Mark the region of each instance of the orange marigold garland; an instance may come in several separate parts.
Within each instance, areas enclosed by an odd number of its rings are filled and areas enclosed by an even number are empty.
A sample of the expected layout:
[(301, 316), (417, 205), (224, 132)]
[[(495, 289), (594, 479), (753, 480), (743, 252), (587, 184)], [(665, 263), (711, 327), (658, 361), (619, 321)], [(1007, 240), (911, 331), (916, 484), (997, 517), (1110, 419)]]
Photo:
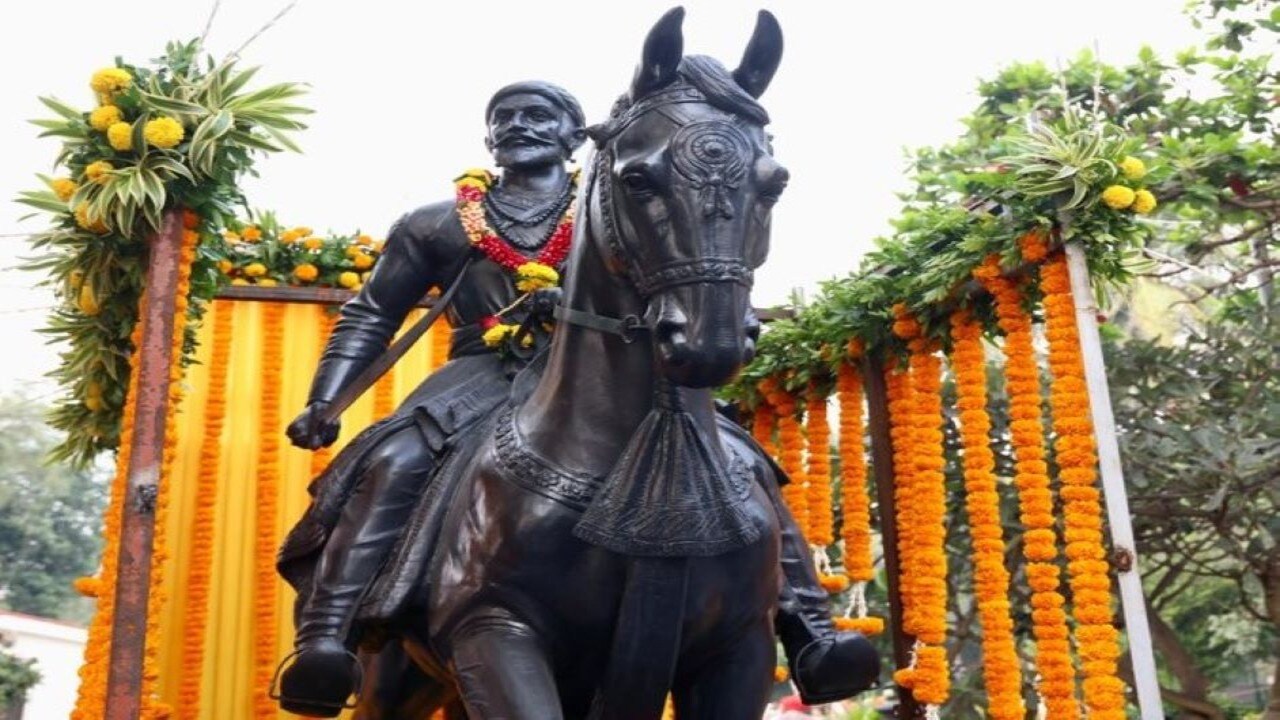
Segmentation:
[(845, 617), (836, 619), (838, 628), (860, 632), (866, 636), (883, 632), (884, 622), (882, 618), (868, 616), (865, 595), (866, 584), (875, 578), (869, 498), (867, 491), (867, 467), (864, 448), (863, 397), (862, 381), (853, 363), (847, 362), (840, 365), (837, 378), (837, 388), (840, 406), (839, 429), (839, 449), (841, 460), (841, 488), (843, 559), (846, 574), (852, 584), (850, 603)]
[[(96, 720), (104, 715), (106, 700), (106, 686), (110, 653), (123, 505), (125, 500), (134, 426), (134, 410), (140, 375), (140, 363), (131, 363), (131, 374), (123, 408), (115, 475), (111, 484), (109, 502), (104, 521), (101, 566), (97, 578), (80, 578), (75, 585), (83, 592), (91, 590), (96, 598), (95, 613), (88, 626), (83, 662), (78, 671), (80, 679), (75, 706), (70, 716), (71, 720)], [(140, 319), (135, 325), (131, 338), (131, 345), (136, 350), (141, 344), (143, 324)], [(139, 305), (145, 302), (145, 295)]]
[(210, 573), (212, 565), (218, 480), (221, 472), (222, 432), (225, 424), (227, 376), (233, 326), (233, 308), (227, 301), (213, 304), (212, 343), (204, 418), (204, 434), (201, 441), (194, 513), (191, 530), (191, 550), (186, 581), (188, 610), (183, 620), (180, 654), (182, 671), (179, 679), (175, 716), (180, 720), (194, 720), (199, 717), (202, 675), (210, 593)]
[(777, 423), (777, 418), (772, 406), (763, 397), (756, 407), (752, 419), (752, 435), (763, 450), (776, 458), (779, 454), (777, 444), (774, 439), (774, 433)]
[(808, 479), (807, 504), (811, 534), (808, 538), (813, 545), (824, 548), (834, 542), (834, 522), (832, 502), (830, 447), (830, 428), (828, 422), (827, 397), (812, 383), (807, 392), (805, 418), (808, 453), (807, 473)]
[(932, 706), (940, 706), (949, 696), (950, 680), (945, 646), (947, 630), (947, 600), (945, 540), (946, 503), (944, 437), (942, 432), (941, 359), (932, 343), (921, 336), (909, 342), (911, 350), (910, 364), (915, 403), (914, 424), (914, 452), (913, 552), (916, 556), (912, 566), (916, 573), (914, 602), (917, 606), (913, 626), (906, 629), (917, 638), (915, 673), (911, 676), (913, 696), (918, 700)]
[(1037, 648), (1036, 666), (1041, 676), (1038, 690), (1046, 706), (1048, 720), (1076, 720), (1081, 715), (1075, 692), (1075, 680), (1064, 599), (1061, 593), (1053, 497), (1048, 472), (1042, 415), (1040, 379), (1033, 342), (1032, 321), (1022, 307), (1023, 293), (1013, 281), (1002, 276), (998, 258), (992, 255), (973, 274), (994, 297), (999, 327), (1004, 333), (1005, 375), (1009, 403), (1010, 429), (1016, 461), (1014, 482), (1018, 491), (1027, 577), (1031, 588), (1032, 626)]
[(1050, 403), (1063, 502), (1067, 565), (1082, 673), (1083, 698), (1090, 719), (1121, 720), (1125, 717), (1124, 685), (1115, 672), (1120, 652), (1118, 632), (1112, 623), (1112, 597), (1102, 529), (1103, 513), (1097, 481), (1097, 458), (1068, 266), (1061, 250), (1048, 259), (1041, 272), (1046, 332), (1049, 341)]
[(277, 609), (277, 581), (275, 566), (280, 469), (280, 437), (282, 433), (280, 390), (283, 353), (283, 326), (285, 306), (279, 303), (266, 303), (263, 308), (264, 335), (262, 349), (262, 377), (259, 437), (260, 441), (257, 469), (256, 520), (254, 555), (253, 615), (252, 700), (255, 717), (275, 717), (278, 712), (276, 704), (268, 695), (275, 665), (279, 619)]
[(805, 443), (798, 419), (796, 398), (775, 379), (770, 378), (762, 384), (767, 391), (767, 398), (777, 416), (780, 449), (778, 455), (779, 464), (790, 480), (781, 490), (782, 497), (805, 538), (810, 538), (809, 520), (804, 462)]
[(986, 369), (981, 326), (968, 310), (959, 310), (951, 316), (953, 350), (951, 361), (957, 389), (957, 407), (964, 450), (963, 459), (967, 509), (970, 523), (974, 557), (974, 591), (982, 629), (983, 674), (988, 696), (988, 712), (994, 720), (1023, 720), (1025, 711), (1021, 690), (1021, 672), (1014, 639), (1014, 627), (1010, 616), (1009, 575), (1004, 563), (1004, 544), (994, 456), (990, 446), (991, 421), (987, 411)]
[[(914, 449), (912, 417), (914, 402), (911, 378), (907, 367), (897, 365), (886, 370), (885, 377), (893, 461), (895, 516), (893, 520), (897, 529), (897, 546), (900, 568), (899, 579), (902, 613), (901, 624), (906, 628), (915, 610), (914, 582), (918, 576), (914, 571), (913, 535), (915, 528), (912, 518), (914, 482), (914, 467), (911, 459)], [(910, 668), (900, 668), (894, 677), (898, 684), (909, 687), (911, 672)]]

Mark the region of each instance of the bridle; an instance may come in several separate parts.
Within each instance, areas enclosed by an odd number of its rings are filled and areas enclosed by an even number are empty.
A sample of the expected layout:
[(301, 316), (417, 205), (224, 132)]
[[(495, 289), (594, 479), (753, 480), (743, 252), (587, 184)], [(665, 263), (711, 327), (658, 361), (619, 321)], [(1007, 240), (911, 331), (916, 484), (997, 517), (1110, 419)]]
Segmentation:
[[(602, 233), (615, 262), (640, 296), (646, 300), (663, 291), (687, 284), (734, 283), (751, 290), (754, 272), (742, 259), (731, 257), (702, 257), (673, 261), (654, 268), (643, 268), (622, 242), (622, 235), (614, 209), (614, 181), (610, 172), (615, 157), (610, 141), (644, 114), (672, 105), (688, 103), (707, 103), (705, 96), (691, 85), (679, 84), (649, 95), (620, 111), (602, 128), (593, 128), (592, 135), (597, 147), (585, 197), (580, 206), (589, 213), (593, 207), (592, 194), (598, 191)], [(699, 192), (704, 218), (732, 218), (733, 210), (726, 196), (745, 179), (750, 164), (742, 158), (752, 153), (750, 141), (734, 124), (723, 120), (699, 120), (682, 125), (670, 142), (674, 168)], [(616, 335), (629, 344), (640, 332), (652, 329), (637, 315), (613, 318), (558, 305), (553, 312), (557, 320)]]

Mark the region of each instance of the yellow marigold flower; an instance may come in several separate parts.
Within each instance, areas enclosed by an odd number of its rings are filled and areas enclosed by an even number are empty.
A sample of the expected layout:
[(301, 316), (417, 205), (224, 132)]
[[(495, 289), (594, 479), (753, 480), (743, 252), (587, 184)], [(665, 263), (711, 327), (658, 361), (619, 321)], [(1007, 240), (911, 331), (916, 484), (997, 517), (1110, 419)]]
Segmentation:
[(267, 271), (265, 265), (259, 262), (255, 262), (246, 266), (243, 271), (245, 275), (252, 278), (256, 278), (264, 276)]
[(224, 274), (230, 274), (234, 268), (234, 264), (229, 259), (222, 259), (218, 261), (217, 266), (218, 270)]
[(516, 283), (517, 289), (522, 292), (530, 292), (541, 289), (558, 286), (560, 279), (558, 272), (552, 268), (544, 264), (536, 262), (527, 262), (517, 268)]
[(231, 285), (236, 286), (246, 286), (250, 284), (247, 279), (241, 278), (235, 278), (231, 280)]
[(1154, 210), (1157, 206), (1157, 199), (1151, 192), (1145, 189), (1141, 189), (1136, 192), (1133, 204), (1130, 209), (1139, 214), (1147, 214)]
[(82, 402), (91, 412), (99, 412), (105, 407), (105, 403), (100, 395), (96, 396), (86, 396)]
[(776, 666), (774, 670), (773, 677), (775, 683), (779, 683), (787, 681), (789, 678), (789, 673), (787, 668), (783, 666)]
[(110, 172), (114, 169), (113, 165), (109, 162), (104, 160), (100, 160), (92, 163), (85, 167), (84, 174), (87, 179), (94, 182), (105, 182)]
[(75, 209), (74, 214), (78, 225), (82, 228), (96, 234), (104, 234), (109, 231), (109, 227), (105, 223), (102, 218), (95, 216), (90, 216), (88, 202), (81, 202)]
[(132, 127), (130, 123), (124, 122), (116, 122), (108, 127), (107, 132), (107, 136), (108, 142), (113, 149), (122, 152), (130, 151), (132, 148)]
[(363, 284), (368, 281), (370, 276), (371, 276), (371, 272), (364, 272), (360, 274), (361, 283)]
[(118, 92), (127, 88), (131, 85), (132, 77), (129, 72), (121, 68), (111, 67), (99, 70), (91, 76), (90, 86), (96, 93), (108, 95)]
[(260, 240), (262, 236), (261, 230), (255, 226), (248, 226), (241, 231), (241, 236), (245, 241), (252, 242), (256, 242)]
[(1119, 164), (1119, 168), (1124, 177), (1130, 180), (1138, 180), (1145, 176), (1147, 170), (1145, 164), (1141, 159), (1127, 155)]
[(361, 252), (351, 259), (356, 270), (366, 270), (372, 267), (374, 263), (374, 259), (370, 256)]
[(50, 186), (55, 195), (62, 201), (68, 201), (74, 194), (78, 188), (78, 184), (73, 180), (69, 178), (56, 178), (51, 181)]
[(96, 108), (90, 113), (89, 122), (94, 129), (104, 132), (112, 125), (123, 120), (122, 114), (119, 108), (112, 105), (103, 105)]
[(149, 144), (161, 148), (172, 148), (179, 144), (185, 136), (184, 126), (175, 119), (168, 117), (161, 117), (147, 122), (144, 127), (144, 137)]
[(313, 230), (309, 227), (303, 226), (299, 226), (294, 228), (293, 228), (292, 232), (296, 233), (298, 237), (304, 237), (309, 236), (313, 234)]
[(373, 238), (366, 234), (362, 234), (357, 236), (356, 243), (362, 246), (371, 246), (373, 243)]
[[(312, 236), (305, 239), (302, 244), (307, 250), (320, 250), (323, 246), (323, 241), (321, 238)], [(282, 241), (284, 240), (284, 236), (281, 237)]]
[(279, 234), (279, 241), (284, 244), (289, 244), (298, 240), (301, 236), (293, 230), (287, 230)]
[(268, 277), (264, 277), (257, 280), (256, 284), (261, 287), (276, 287), (279, 285), (278, 281), (273, 278)]
[(77, 301), (77, 305), (81, 312), (89, 316), (95, 316), (102, 310), (92, 284), (86, 282), (81, 286)]
[(482, 340), (487, 347), (496, 347), (505, 341), (509, 336), (514, 334), (518, 330), (518, 326), (513, 324), (498, 323), (484, 332), (482, 336)]
[(233, 230), (227, 230), (222, 234), (225, 240), (231, 243), (235, 243), (240, 241), (240, 234)]
[(349, 271), (341, 273), (338, 278), (338, 283), (341, 287), (348, 288), (355, 288), (361, 284), (360, 277), (357, 273)]
[(1135, 192), (1131, 189), (1125, 186), (1119, 185), (1113, 185), (1106, 188), (1103, 192), (1101, 198), (1104, 203), (1113, 210), (1121, 210), (1127, 208), (1132, 205), (1135, 199)]
[(304, 263), (295, 267), (293, 271), (293, 276), (303, 282), (312, 282), (318, 277), (319, 271), (315, 265), (308, 263)]

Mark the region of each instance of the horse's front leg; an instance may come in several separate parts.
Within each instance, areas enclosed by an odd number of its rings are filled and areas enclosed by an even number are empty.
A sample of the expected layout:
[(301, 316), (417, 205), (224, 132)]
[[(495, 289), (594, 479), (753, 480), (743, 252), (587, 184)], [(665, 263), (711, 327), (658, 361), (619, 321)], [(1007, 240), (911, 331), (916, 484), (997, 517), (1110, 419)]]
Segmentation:
[(469, 719), (480, 720), (492, 718), (506, 720), (562, 720), (563, 714), (548, 651), (533, 629), (524, 623), (507, 615), (476, 617), (461, 624), (451, 640), (453, 667)]
[(772, 686), (776, 655), (772, 622), (763, 621), (741, 633), (731, 647), (707, 659), (691, 669), (678, 668), (672, 692), (677, 717), (681, 720), (759, 720), (766, 706)]

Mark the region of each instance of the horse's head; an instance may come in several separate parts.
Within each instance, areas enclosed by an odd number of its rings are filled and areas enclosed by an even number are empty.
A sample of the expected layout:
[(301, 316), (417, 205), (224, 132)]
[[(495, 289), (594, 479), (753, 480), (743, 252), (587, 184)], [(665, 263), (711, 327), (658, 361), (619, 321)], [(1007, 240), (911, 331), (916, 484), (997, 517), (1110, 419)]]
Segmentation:
[(752, 355), (758, 327), (749, 310), (753, 270), (763, 263), (768, 252), (771, 210), (787, 183), (788, 173), (773, 157), (764, 127), (769, 117), (757, 101), (777, 69), (783, 42), (776, 18), (762, 10), (740, 66), (731, 72), (711, 57), (682, 55), (682, 7), (664, 14), (649, 33), (630, 92), (619, 100), (607, 122), (590, 130), (598, 149), (593, 179), (599, 198), (591, 213), (607, 246), (600, 248), (613, 272), (627, 277), (645, 303), (645, 323), (651, 330), (662, 371), (671, 382), (690, 387), (710, 387), (727, 382)]

